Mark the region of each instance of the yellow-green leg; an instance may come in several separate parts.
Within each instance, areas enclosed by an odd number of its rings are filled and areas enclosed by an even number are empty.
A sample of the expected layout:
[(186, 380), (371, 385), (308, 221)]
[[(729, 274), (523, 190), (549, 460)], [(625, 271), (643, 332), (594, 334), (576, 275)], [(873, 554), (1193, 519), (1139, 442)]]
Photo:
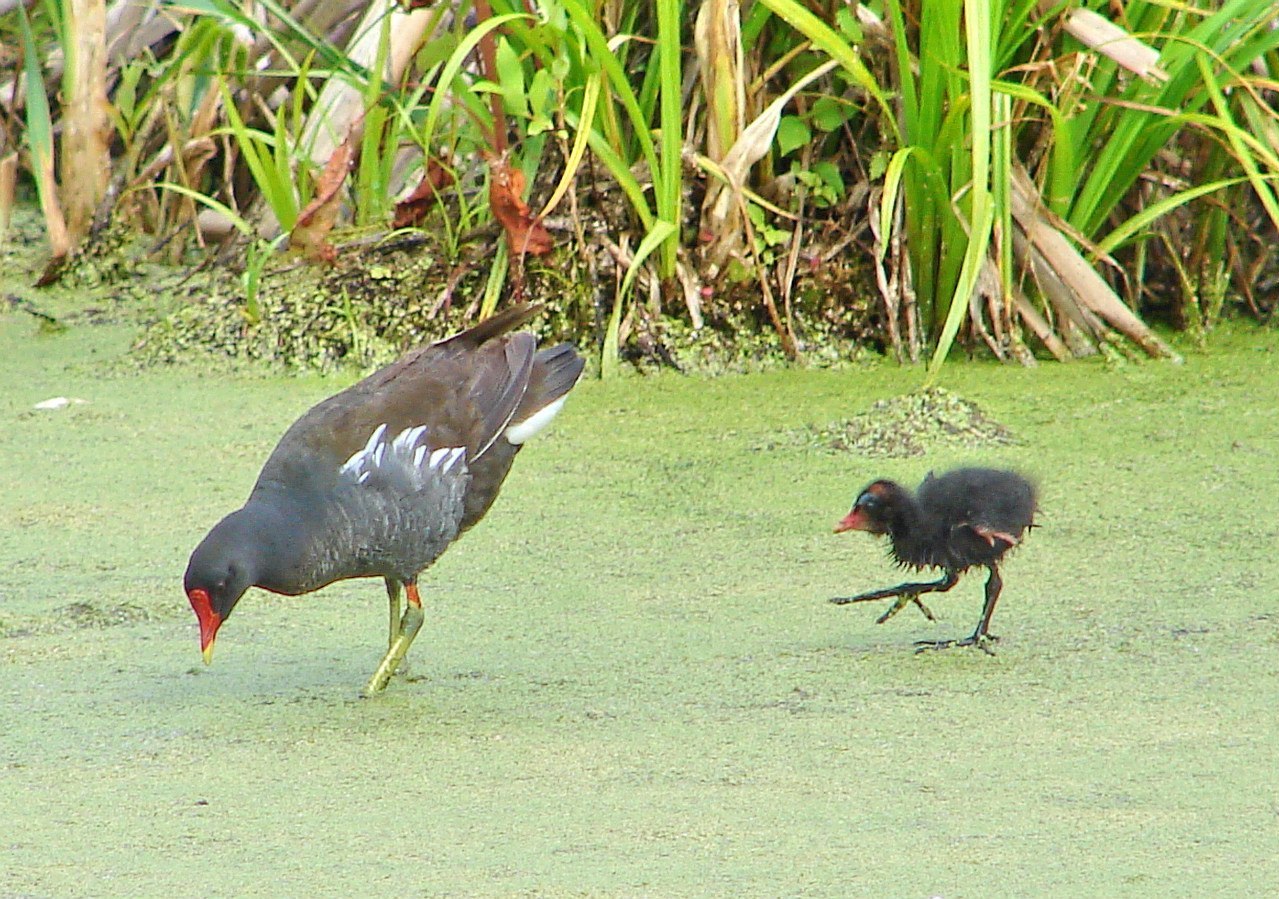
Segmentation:
[(398, 617), (400, 583), (387, 579), (391, 608), (391, 632), (387, 652), (364, 690), (366, 697), (382, 691), (405, 657), (424, 620), (424, 615), (415, 581), (406, 584), (407, 602), (402, 618)]
[[(402, 583), (395, 579), (387, 579), (386, 583), (389, 605), (388, 651), (394, 647), (401, 633), (402, 624), (401, 605)], [(405, 658), (391, 675), (406, 676), (409, 672), (409, 663)]]
[(388, 650), (393, 647), (401, 632), (400, 596), (402, 588), (401, 583), (394, 579), (386, 579), (386, 586), (389, 602), (389, 625)]

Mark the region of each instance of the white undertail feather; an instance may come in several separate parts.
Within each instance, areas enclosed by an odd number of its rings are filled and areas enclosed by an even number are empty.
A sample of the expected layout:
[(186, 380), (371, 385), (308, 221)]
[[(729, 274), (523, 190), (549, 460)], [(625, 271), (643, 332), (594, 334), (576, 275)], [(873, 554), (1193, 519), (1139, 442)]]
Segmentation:
[(526, 419), (507, 428), (504, 435), (509, 442), (516, 445), (522, 444), (545, 428), (555, 417), (564, 405), (567, 393), (537, 411)]

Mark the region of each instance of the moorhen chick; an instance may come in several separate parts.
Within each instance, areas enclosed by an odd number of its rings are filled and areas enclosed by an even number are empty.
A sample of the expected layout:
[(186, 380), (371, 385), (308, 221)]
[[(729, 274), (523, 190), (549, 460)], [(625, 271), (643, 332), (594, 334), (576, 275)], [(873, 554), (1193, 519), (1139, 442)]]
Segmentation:
[[(504, 311), (455, 336), (416, 350), (312, 408), (289, 428), (267, 460), (246, 504), (220, 521), (193, 551), (183, 583), (199, 623), (204, 662), (210, 662), (217, 632), (250, 585), (285, 595), (306, 594), (343, 578), (384, 577), (390, 601), (389, 649), (364, 691), (369, 695), (382, 690), (405, 656), (424, 619), (416, 579), (461, 534), (478, 522), (490, 508), (522, 445), (555, 417), (581, 373), (585, 362), (568, 343), (538, 351), (533, 334), (512, 331), (540, 311), (540, 305), (520, 305)], [(400, 617), (400, 591), (407, 591), (407, 606)]]
[(884, 623), (908, 603), (914, 603), (928, 619), (936, 619), (919, 597), (922, 593), (950, 591), (969, 567), (984, 566), (989, 570), (982, 615), (972, 636), (958, 640), (916, 641), (917, 652), (954, 646), (976, 646), (993, 655), (988, 643), (998, 639), (988, 630), (1002, 583), (997, 565), (1008, 550), (1018, 545), (1027, 529), (1033, 527), (1037, 503), (1035, 487), (1024, 477), (1011, 471), (972, 467), (956, 469), (935, 478), (930, 471), (914, 495), (893, 481), (879, 479), (861, 490), (850, 512), (835, 527), (836, 534), (853, 529), (890, 537), (892, 558), (903, 568), (941, 568), (944, 574), (938, 581), (901, 584), (849, 597), (833, 597), (832, 603), (845, 604), (897, 597), (897, 601), (876, 622)]

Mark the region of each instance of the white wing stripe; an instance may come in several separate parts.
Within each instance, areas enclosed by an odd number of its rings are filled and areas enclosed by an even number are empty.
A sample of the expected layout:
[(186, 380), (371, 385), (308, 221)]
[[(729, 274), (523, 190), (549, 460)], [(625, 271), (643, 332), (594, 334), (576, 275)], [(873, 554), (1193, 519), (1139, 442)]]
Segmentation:
[(341, 471), (354, 473), (358, 472), (363, 468), (365, 463), (380, 445), (388, 425), (384, 423), (374, 430), (365, 446), (354, 453), (341, 467)]
[(388, 442), (386, 436), (388, 425), (384, 423), (376, 428), (363, 448), (354, 453), (340, 468), (341, 473), (355, 476), (357, 483), (366, 483), (374, 469), (396, 463), (417, 469), (427, 468), (444, 472), (450, 472), (465, 455), (465, 447), (444, 447), (431, 451), (424, 441), (428, 428), (424, 425), (406, 428)]

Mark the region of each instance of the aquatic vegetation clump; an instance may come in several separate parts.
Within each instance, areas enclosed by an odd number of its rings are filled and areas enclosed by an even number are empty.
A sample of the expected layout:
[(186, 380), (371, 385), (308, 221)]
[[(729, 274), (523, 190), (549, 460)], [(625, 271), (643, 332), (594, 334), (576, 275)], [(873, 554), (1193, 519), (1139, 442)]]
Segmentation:
[[(365, 369), (385, 364), (412, 348), (461, 330), (477, 318), (489, 267), (476, 260), (447, 260), (420, 239), (404, 239), (364, 250), (341, 265), (326, 267), (291, 263), (266, 273), (250, 303), (239, 279), (229, 277), (211, 280), (207, 294), (151, 324), (137, 340), (130, 357), (141, 366), (184, 362), (215, 363), (218, 358), (261, 362), (285, 368), (330, 371), (342, 367)], [(562, 338), (576, 330), (569, 314), (575, 296), (558, 273), (530, 265), (525, 275), (526, 293), (546, 300), (549, 312), (535, 323), (551, 337)]]
[(1017, 442), (1008, 428), (982, 411), (975, 402), (940, 388), (933, 387), (876, 402), (867, 410), (846, 419), (784, 431), (757, 448), (770, 449), (779, 446), (801, 446), (825, 452), (846, 452), (868, 457), (914, 457), (945, 446), (979, 449), (993, 445), (1010, 445)]

